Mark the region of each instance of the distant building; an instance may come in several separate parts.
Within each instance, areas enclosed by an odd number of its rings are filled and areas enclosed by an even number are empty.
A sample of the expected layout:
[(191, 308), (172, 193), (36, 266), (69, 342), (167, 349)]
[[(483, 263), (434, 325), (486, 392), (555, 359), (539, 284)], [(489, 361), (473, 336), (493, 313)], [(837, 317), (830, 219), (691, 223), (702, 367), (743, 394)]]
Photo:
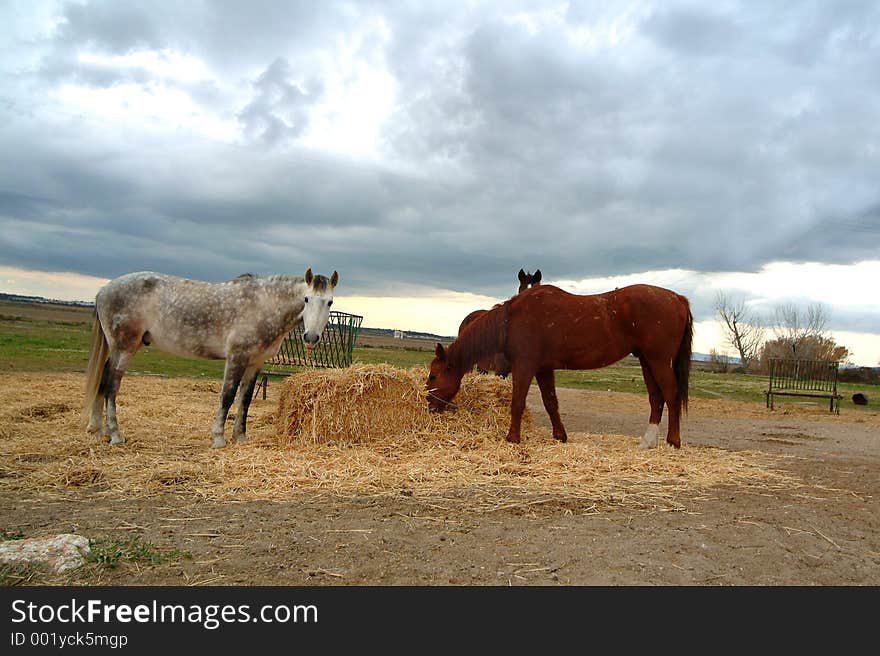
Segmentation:
[(408, 337), (408, 335), (403, 331), (395, 329), (394, 332), (394, 336), (393, 334), (394, 339), (404, 339)]

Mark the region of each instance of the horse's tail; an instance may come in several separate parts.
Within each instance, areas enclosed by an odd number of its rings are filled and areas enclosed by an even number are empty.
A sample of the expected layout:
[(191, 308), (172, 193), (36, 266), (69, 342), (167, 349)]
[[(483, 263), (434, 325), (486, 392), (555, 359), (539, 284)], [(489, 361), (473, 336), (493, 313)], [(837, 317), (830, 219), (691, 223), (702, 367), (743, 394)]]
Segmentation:
[(109, 356), (109, 347), (96, 309), (94, 316), (90, 356), (86, 372), (86, 378), (83, 411), (83, 419), (89, 420), (94, 402), (98, 393), (103, 376), (105, 365)]
[(677, 383), (679, 397), (681, 400), (683, 409), (687, 412), (688, 402), (689, 379), (691, 364), (693, 328), (693, 317), (687, 299), (684, 299), (685, 307), (687, 311), (687, 318), (682, 338), (673, 366), (674, 373)]

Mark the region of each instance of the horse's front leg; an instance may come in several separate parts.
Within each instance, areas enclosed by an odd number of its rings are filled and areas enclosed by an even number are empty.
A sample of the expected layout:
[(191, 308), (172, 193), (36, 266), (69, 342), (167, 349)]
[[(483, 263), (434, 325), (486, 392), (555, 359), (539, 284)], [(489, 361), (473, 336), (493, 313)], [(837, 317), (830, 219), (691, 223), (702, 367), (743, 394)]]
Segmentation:
[(247, 417), (256, 382), (257, 376), (260, 370), (260, 365), (247, 367), (241, 379), (238, 409), (236, 413), (235, 421), (233, 431), (233, 435), (237, 443), (241, 443), (247, 441), (246, 430)]
[(223, 387), (221, 392), (219, 405), (211, 431), (213, 448), (221, 448), (225, 447), (224, 429), (229, 410), (232, 405), (241, 380), (247, 368), (246, 360), (231, 356), (227, 358), (225, 366)]
[(519, 443), (521, 439), (520, 429), (522, 416), (525, 408), (527, 394), (535, 371), (527, 367), (514, 365), (512, 373), (513, 377), (513, 385), (511, 407), (511, 419), (508, 434), (506, 438), (508, 442)]

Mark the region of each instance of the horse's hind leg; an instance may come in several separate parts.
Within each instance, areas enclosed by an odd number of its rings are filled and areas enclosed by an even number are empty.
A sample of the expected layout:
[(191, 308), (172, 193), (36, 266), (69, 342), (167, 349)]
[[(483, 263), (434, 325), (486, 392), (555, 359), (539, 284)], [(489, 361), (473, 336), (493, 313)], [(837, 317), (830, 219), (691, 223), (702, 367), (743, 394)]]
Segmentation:
[(233, 403), (240, 383), (248, 365), (245, 358), (229, 356), (226, 361), (223, 386), (220, 396), (220, 402), (211, 431), (213, 448), (222, 448), (226, 446), (224, 434), (224, 429), (229, 410)]
[(676, 448), (680, 448), (680, 435), (681, 399), (679, 395), (675, 374), (669, 361), (665, 361), (661, 364), (655, 363), (651, 368), (652, 373), (661, 390), (669, 412), (666, 442)]
[(558, 411), (558, 401), (555, 389), (555, 376), (553, 370), (538, 372), (535, 377), (541, 393), (544, 406), (549, 416), (553, 429), (553, 437), (563, 443), (567, 441), (567, 435)]
[[(112, 350), (105, 371), (107, 380), (102, 380), (103, 396), (106, 400), (106, 434), (109, 438), (111, 445), (121, 444), (125, 441), (119, 431), (116, 409), (116, 397), (128, 363), (133, 353)], [(98, 399), (102, 396), (99, 389)]]
[(246, 431), (247, 417), (255, 386), (260, 366), (252, 366), (247, 368), (242, 377), (240, 385), (239, 400), (233, 431), (233, 435), (237, 443), (241, 443), (247, 441)]
[(664, 397), (660, 387), (655, 379), (647, 360), (642, 355), (638, 355), (648, 394), (651, 411), (648, 425), (639, 447), (645, 449), (656, 447), (659, 431), (659, 424), (662, 418), (664, 401)]

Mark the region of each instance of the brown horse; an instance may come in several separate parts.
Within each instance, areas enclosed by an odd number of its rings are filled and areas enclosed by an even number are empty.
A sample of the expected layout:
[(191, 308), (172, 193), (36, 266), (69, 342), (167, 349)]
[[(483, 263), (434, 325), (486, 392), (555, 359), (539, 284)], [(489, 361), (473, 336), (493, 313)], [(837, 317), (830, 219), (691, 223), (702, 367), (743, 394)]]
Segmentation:
[(680, 419), (682, 407), (687, 408), (693, 322), (688, 299), (667, 289), (646, 285), (634, 285), (595, 295), (574, 295), (551, 285), (542, 285), (528, 290), (493, 308), (478, 318), (445, 350), (438, 342), (426, 385), (429, 409), (436, 412), (445, 410), (458, 392), (463, 377), (479, 359), (501, 352), (512, 365), (513, 393), (508, 442), (520, 442), (520, 427), (527, 394), (533, 378), (537, 379), (544, 405), (553, 425), (553, 437), (565, 443), (567, 435), (559, 415), (554, 376), (555, 369), (585, 370), (605, 367), (632, 353), (640, 360), (651, 408), (649, 423), (640, 447), (655, 447), (664, 403), (669, 407), (668, 443), (680, 448)]
[(522, 292), (531, 287), (540, 285), (542, 277), (541, 269), (537, 269), (534, 274), (530, 274), (521, 269), (518, 271), (518, 278), (520, 283), (517, 294)]
[[(483, 358), (476, 363), (477, 371), (482, 374), (487, 374), (489, 370), (494, 370), (499, 377), (506, 378), (510, 371), (510, 364), (506, 359), (502, 353), (497, 353), (490, 357)], [(527, 273), (521, 268), (518, 273), (519, 285), (517, 293), (518, 294), (534, 286), (540, 285), (542, 277), (541, 269), (537, 269), (534, 274)], [(472, 312), (463, 319), (458, 330), (458, 336), (460, 337), (465, 328), (473, 322), (477, 318), (484, 315), (488, 310), (480, 309)]]

